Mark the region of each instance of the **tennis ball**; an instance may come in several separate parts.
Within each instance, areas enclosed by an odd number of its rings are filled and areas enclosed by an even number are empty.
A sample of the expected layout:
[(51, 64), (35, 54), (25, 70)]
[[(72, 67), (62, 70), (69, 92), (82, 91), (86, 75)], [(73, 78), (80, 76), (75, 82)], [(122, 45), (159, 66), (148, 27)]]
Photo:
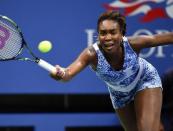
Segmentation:
[(43, 40), (45, 41), (41, 41), (38, 45), (38, 48), (40, 52), (45, 53), (49, 52), (52, 48), (52, 43), (50, 41), (46, 40)]

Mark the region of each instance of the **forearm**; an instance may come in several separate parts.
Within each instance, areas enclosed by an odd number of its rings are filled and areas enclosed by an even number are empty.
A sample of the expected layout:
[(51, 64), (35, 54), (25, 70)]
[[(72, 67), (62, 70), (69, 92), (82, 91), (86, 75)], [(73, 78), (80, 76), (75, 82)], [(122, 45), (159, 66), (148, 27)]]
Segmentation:
[(83, 69), (79, 63), (74, 65), (74, 63), (72, 64), (68, 67), (67, 68), (63, 68), (58, 65), (56, 65), (56, 70), (58, 70), (54, 73), (51, 73), (51, 77), (58, 81), (67, 82), (69, 81), (77, 74)]
[(70, 72), (69, 69), (70, 68), (65, 68), (64, 70), (64, 74), (61, 78), (60, 80), (64, 82), (66, 82), (70, 81), (73, 77)]
[(80, 72), (86, 67), (87, 67), (92, 60), (95, 59), (95, 54), (92, 53), (88, 50), (90, 49), (85, 49), (79, 56), (75, 61), (66, 68), (63, 68), (58, 65), (56, 66), (57, 72), (55, 72), (55, 73), (51, 75), (54, 79), (59, 80), (65, 82), (69, 81), (70, 80)]

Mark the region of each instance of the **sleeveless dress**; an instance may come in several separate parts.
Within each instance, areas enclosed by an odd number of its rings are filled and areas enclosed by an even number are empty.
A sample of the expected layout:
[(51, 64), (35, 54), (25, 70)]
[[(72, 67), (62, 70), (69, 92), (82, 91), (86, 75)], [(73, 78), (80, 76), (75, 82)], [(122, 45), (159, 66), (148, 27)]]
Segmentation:
[(124, 62), (123, 67), (122, 69), (117, 71), (118, 70), (113, 69), (110, 64), (109, 64), (101, 51), (98, 46), (98, 42), (92, 45), (95, 50), (96, 51), (98, 60), (96, 69), (95, 71), (97, 76), (106, 83), (107, 86), (110, 94), (110, 96), (114, 109), (122, 108), (133, 100), (135, 95), (137, 92), (147, 88), (154, 88), (158, 87), (162, 88), (161, 80), (159, 76), (157, 71), (152, 65), (142, 58), (138, 57), (138, 56), (131, 47), (126, 37), (123, 37), (124, 57)]

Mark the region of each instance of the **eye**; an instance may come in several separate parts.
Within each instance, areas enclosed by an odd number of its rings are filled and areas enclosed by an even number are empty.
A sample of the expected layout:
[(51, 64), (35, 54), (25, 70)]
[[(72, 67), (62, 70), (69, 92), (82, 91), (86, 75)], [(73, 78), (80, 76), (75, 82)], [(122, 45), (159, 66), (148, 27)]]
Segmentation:
[(101, 30), (99, 33), (100, 36), (104, 36), (108, 33), (104, 30)]
[(112, 30), (111, 29), (110, 34), (114, 35), (118, 33), (117, 32), (116, 30)]

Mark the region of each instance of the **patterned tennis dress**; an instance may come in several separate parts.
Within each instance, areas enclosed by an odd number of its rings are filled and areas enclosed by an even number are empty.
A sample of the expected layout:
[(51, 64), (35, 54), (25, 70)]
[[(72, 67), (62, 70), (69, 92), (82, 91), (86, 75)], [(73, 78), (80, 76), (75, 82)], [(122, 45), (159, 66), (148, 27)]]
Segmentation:
[(122, 69), (117, 71), (118, 70), (113, 69), (107, 61), (103, 54), (99, 48), (97, 43), (93, 44), (93, 46), (97, 54), (98, 62), (97, 61), (97, 66), (95, 71), (97, 76), (106, 83), (110, 93), (110, 96), (114, 109), (117, 109), (123, 107), (133, 100), (136, 93), (137, 92), (144, 89), (149, 88), (163, 87), (162, 86), (161, 81), (157, 71), (156, 70), (152, 65), (142, 58), (138, 57), (137, 55), (131, 47), (126, 37), (123, 37), (124, 55), (124, 62), (123, 67)]

